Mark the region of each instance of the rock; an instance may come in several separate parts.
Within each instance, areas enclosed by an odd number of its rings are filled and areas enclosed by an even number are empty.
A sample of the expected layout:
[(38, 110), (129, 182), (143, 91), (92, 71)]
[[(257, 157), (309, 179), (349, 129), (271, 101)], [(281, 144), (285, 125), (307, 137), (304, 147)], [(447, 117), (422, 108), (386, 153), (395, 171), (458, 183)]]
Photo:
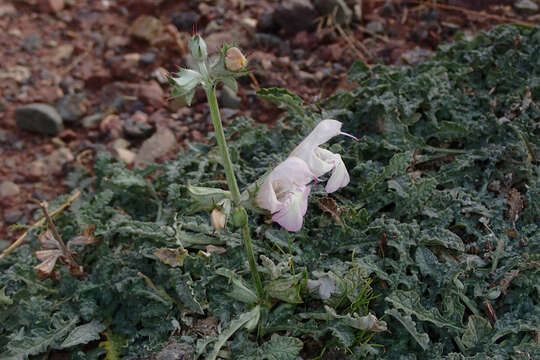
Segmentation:
[(315, 0), (314, 3), (316, 8), (321, 14), (326, 15), (333, 14), (336, 10), (335, 22), (342, 25), (347, 25), (351, 23), (353, 15), (353, 11), (347, 5), (344, 0)]
[(518, 11), (525, 14), (533, 14), (539, 11), (539, 7), (534, 1), (530, 0), (519, 0), (514, 3), (514, 6), (516, 9)]
[(129, 43), (129, 38), (121, 36), (111, 36), (107, 41), (107, 47), (113, 49), (119, 47), (123, 47), (128, 45)]
[(15, 196), (19, 194), (20, 190), (18, 185), (10, 181), (3, 181), (0, 185), (0, 198), (3, 198), (11, 196)]
[(8, 210), (4, 210), (4, 220), (7, 225), (11, 225), (16, 223), (22, 218), (24, 214), (20, 210), (14, 209), (6, 209)]
[(7, 3), (9, 4), (0, 4), (0, 17), (7, 15), (13, 15), (17, 13), (16, 8), (12, 5), (14, 4)]
[(235, 109), (236, 109), (240, 106), (241, 102), (241, 98), (236, 94), (236, 92), (229, 88), (224, 86), (222, 90), (221, 91), (221, 103), (224, 108)]
[(161, 87), (157, 82), (152, 80), (152, 81), (142, 84), (138, 88), (137, 92), (142, 101), (156, 108), (163, 106), (165, 102), (164, 99), (164, 93)]
[(87, 110), (87, 104), (86, 100), (84, 96), (80, 94), (68, 94), (59, 99), (56, 105), (56, 109), (62, 118), (64, 122), (69, 123), (73, 123), (79, 120), (86, 114)]
[(0, 79), (5, 78), (9, 78), (13, 79), (19, 83), (23, 83), (27, 81), (31, 76), (31, 72), (29, 68), (22, 66), (18, 65), (14, 65), (14, 66), (9, 67), (6, 69), (0, 69)]
[(64, 129), (62, 119), (57, 110), (48, 104), (35, 103), (18, 107), (15, 112), (15, 117), (17, 125), (20, 129), (49, 135), (55, 135)]
[(240, 47), (245, 47), (249, 45), (250, 38), (246, 30), (239, 25), (235, 25), (227, 30), (222, 30), (214, 32), (205, 38), (207, 45), (209, 53), (215, 53), (219, 51), (224, 43), (230, 43), (234, 42)]
[(44, 159), (49, 171), (54, 174), (59, 173), (63, 170), (62, 169), (65, 164), (74, 160), (74, 156), (69, 149), (64, 147), (65, 148), (60, 148), (54, 151), (50, 154)]
[(100, 113), (96, 113), (98, 114), (94, 114), (86, 116), (81, 120), (81, 123), (83, 127), (88, 129), (90, 128), (94, 128), (98, 126), (103, 118), (104, 118), (104, 114)]
[(192, 346), (188, 344), (180, 344), (176, 342), (172, 342), (166, 346), (166, 347), (155, 355), (155, 360), (189, 360), (193, 359), (194, 355), (194, 350)]
[(147, 52), (140, 55), (139, 62), (143, 65), (150, 65), (154, 62), (156, 58), (156, 54), (153, 52)]
[(171, 111), (176, 112), (179, 110), (188, 106), (186, 100), (184, 96), (178, 96), (173, 98), (168, 102), (167, 106)]
[(161, 84), (167, 84), (168, 82), (169, 73), (167, 70), (162, 67), (159, 67), (152, 71), (151, 76), (155, 79)]
[(244, 18), (242, 18), (240, 22), (243, 27), (251, 34), (253, 34), (255, 33), (257, 29), (257, 25), (258, 21), (256, 19), (248, 17)]
[(114, 150), (123, 149), (127, 149), (130, 145), (129, 141), (123, 138), (117, 138), (119, 139), (115, 139), (110, 145), (110, 147)]
[(100, 122), (99, 127), (100, 132), (107, 134), (110, 138), (114, 139), (120, 137), (122, 131), (123, 125), (121, 120), (118, 115), (111, 114), (107, 116)]
[(64, 7), (64, 0), (39, 0), (39, 7), (42, 12), (55, 13), (62, 10)]
[(198, 13), (191, 11), (185, 12), (178, 12), (173, 14), (171, 22), (180, 31), (190, 32), (193, 30), (193, 26), (199, 21), (200, 17)]
[(309, 0), (290, 0), (281, 2), (275, 10), (274, 13), (274, 18), (277, 24), (288, 34), (294, 34), (303, 30), (309, 30), (314, 27), (317, 16), (315, 9)]
[(417, 47), (414, 48), (405, 52), (401, 55), (401, 60), (402, 58), (403, 62), (409, 65), (415, 65), (425, 61), (432, 57), (434, 54), (434, 52), (428, 49)]
[(163, 25), (160, 20), (152, 16), (143, 15), (138, 17), (130, 28), (130, 32), (131, 36), (150, 42), (151, 42), (161, 36), (163, 32)]
[(151, 11), (160, 5), (165, 0), (129, 0), (126, 5), (130, 12), (131, 13), (138, 14), (142, 14), (147, 13)]
[(57, 47), (54, 52), (50, 58), (52, 62), (56, 64), (60, 64), (61, 62), (70, 58), (73, 53), (74, 49), (74, 45), (70, 44), (64, 44)]
[(137, 156), (137, 154), (136, 153), (132, 151), (127, 149), (120, 148), (115, 150), (116, 154), (118, 158), (119, 159), (128, 165), (129, 165), (133, 164)]
[(176, 145), (176, 140), (172, 131), (164, 127), (162, 127), (157, 129), (156, 133), (148, 139), (144, 141), (139, 150), (135, 162), (135, 167), (142, 167), (155, 161), (159, 157), (164, 155), (170, 151), (173, 150)]
[(146, 114), (141, 112), (137, 112), (125, 121), (123, 125), (123, 129), (124, 133), (127, 137), (136, 138), (148, 138), (152, 133), (154, 129), (148, 122)]
[(31, 162), (28, 167), (26, 173), (28, 180), (40, 180), (40, 179), (48, 174), (48, 170), (47, 166), (43, 160), (39, 159), (38, 159)]
[(115, 78), (128, 80), (136, 77), (139, 72), (138, 66), (140, 58), (140, 54), (136, 53), (131, 53), (121, 56), (115, 56), (107, 59), (112, 74)]
[(38, 34), (33, 33), (24, 38), (23, 41), (21, 45), (24, 50), (30, 52), (32, 52), (40, 47), (41, 47), (41, 36)]
[(379, 21), (375, 21), (377, 20), (369, 22), (366, 26), (366, 29), (372, 33), (378, 34), (376, 33), (382, 33), (384, 30), (384, 25)]
[(268, 33), (272, 33), (278, 30), (278, 26), (275, 21), (273, 11), (274, 13), (274, 10), (270, 8), (266, 8), (262, 14), (258, 19), (257, 26), (257, 32)]

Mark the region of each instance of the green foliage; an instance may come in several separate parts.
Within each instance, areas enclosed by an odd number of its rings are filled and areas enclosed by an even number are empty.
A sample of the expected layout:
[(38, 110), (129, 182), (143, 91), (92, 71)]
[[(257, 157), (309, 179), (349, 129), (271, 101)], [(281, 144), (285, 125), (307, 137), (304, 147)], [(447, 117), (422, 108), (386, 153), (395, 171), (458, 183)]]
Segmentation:
[[(70, 352), (73, 359), (134, 358), (159, 351), (173, 339), (193, 347), (199, 359), (222, 355), (237, 359), (292, 359), (334, 356), (345, 359), (530, 359), (540, 357), (537, 337), (540, 330), (540, 159), (540, 106), (540, 29), (505, 26), (442, 47), (436, 57), (415, 67), (368, 66), (358, 62), (350, 70), (354, 91), (335, 95), (319, 104), (320, 108), (305, 108), (300, 97), (280, 89), (263, 90), (260, 95), (290, 112), (273, 130), (238, 117), (225, 131), (252, 232), (253, 243), (271, 306), (256, 304), (240, 236), (230, 218), (224, 230), (215, 231), (210, 224), (209, 210), (229, 197), (217, 153), (210, 145), (192, 144), (174, 160), (132, 172), (103, 153), (98, 156), (92, 187), (88, 178), (71, 176), (69, 184), (86, 189), (78, 200), (54, 220), (64, 240), (70, 240), (92, 224), (99, 242), (78, 249), (77, 259), (86, 272), (82, 278), (72, 277), (62, 264), (56, 264), (57, 279), (38, 279), (35, 269), (39, 230), (31, 230), (28, 242), (0, 262), (0, 359), (25, 359), (52, 349)], [(332, 215), (318, 202), (326, 196), (320, 184), (314, 185), (303, 230), (288, 236), (248, 201), (256, 188), (256, 181), (282, 160), (321, 118), (337, 115), (345, 131), (361, 137), (359, 142), (337, 136), (329, 147), (340, 152), (350, 172), (351, 184), (331, 196), (337, 208)]]

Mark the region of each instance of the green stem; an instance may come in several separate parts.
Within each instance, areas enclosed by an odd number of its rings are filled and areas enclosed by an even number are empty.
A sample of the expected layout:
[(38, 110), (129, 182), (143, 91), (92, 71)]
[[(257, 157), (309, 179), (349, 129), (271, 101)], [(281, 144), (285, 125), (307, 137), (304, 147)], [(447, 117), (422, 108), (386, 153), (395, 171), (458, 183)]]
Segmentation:
[[(241, 194), (236, 179), (226, 141), (224, 133), (214, 86), (213, 84), (208, 84), (204, 89), (209, 103), (211, 116), (215, 132), (219, 150), (224, 168), (229, 189), (231, 192), (234, 204), (239, 209), (245, 210), (240, 207), (240, 200)], [(259, 302), (262, 302), (264, 293), (261, 279), (257, 267), (254, 254), (248, 225), (246, 221), (242, 226), (242, 235), (245, 249), (249, 264), (252, 277), (256, 290)]]

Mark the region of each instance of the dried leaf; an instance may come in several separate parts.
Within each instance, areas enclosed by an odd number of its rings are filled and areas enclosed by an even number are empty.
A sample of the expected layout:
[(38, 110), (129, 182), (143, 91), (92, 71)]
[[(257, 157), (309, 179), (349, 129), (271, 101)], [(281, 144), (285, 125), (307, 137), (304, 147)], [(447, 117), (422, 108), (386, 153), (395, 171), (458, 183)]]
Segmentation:
[(510, 220), (515, 224), (519, 216), (519, 213), (523, 210), (524, 206), (524, 202), (518, 190), (514, 188), (509, 192), (507, 201), (508, 205), (508, 215)]
[(173, 267), (179, 267), (183, 266), (184, 258), (188, 254), (188, 250), (180, 248), (160, 248), (153, 251), (153, 255), (157, 257), (160, 261)]

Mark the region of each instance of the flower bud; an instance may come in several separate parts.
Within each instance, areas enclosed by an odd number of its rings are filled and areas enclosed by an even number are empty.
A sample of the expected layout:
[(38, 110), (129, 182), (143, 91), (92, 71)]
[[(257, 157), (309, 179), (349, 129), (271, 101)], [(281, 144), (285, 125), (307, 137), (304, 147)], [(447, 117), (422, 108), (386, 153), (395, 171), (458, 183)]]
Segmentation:
[(216, 231), (219, 230), (223, 229), (225, 226), (226, 221), (226, 217), (218, 208), (214, 208), (211, 213), (210, 218), (211, 223), (213, 227)]
[(246, 59), (240, 50), (236, 47), (232, 47), (226, 51), (225, 56), (225, 65), (226, 69), (232, 72), (237, 72), (241, 70), (245, 67), (247, 63)]
[(237, 227), (242, 227), (247, 224), (248, 220), (247, 212), (246, 211), (243, 207), (238, 207), (233, 213), (233, 224)]

